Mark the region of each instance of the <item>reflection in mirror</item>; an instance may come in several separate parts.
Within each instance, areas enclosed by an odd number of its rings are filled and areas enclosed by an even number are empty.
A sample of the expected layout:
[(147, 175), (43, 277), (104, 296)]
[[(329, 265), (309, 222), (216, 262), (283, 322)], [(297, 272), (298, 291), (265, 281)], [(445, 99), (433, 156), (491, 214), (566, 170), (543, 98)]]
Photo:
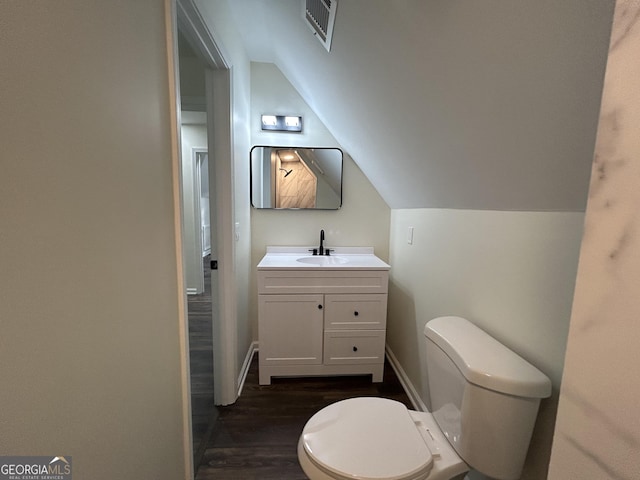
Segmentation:
[(341, 150), (336, 148), (316, 148), (256, 146), (251, 149), (251, 200), (254, 208), (286, 209), (340, 209), (342, 201), (342, 172), (343, 154)]

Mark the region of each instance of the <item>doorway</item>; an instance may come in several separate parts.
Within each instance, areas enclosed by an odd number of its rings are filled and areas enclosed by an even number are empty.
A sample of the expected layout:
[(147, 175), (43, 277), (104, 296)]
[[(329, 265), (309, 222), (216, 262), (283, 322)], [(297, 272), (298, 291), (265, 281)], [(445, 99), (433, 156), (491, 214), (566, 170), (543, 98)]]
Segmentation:
[[(192, 370), (199, 372), (206, 368), (207, 372), (202, 378), (213, 382), (204, 386), (203, 399), (196, 399), (191, 394), (199, 391), (198, 379), (185, 371), (184, 400), (190, 399), (184, 410), (185, 432), (185, 451), (193, 453), (194, 471), (199, 465), (199, 456), (203, 456), (207, 438), (212, 433), (210, 427), (217, 411), (215, 406), (234, 403), (238, 395), (237, 366), (237, 297), (236, 293), (233, 195), (235, 190), (229, 179), (233, 178), (233, 157), (231, 121), (231, 77), (230, 66), (224, 59), (193, 0), (170, 0), (175, 7), (175, 37), (191, 50), (189, 60), (179, 59), (176, 75), (197, 65), (196, 88), (188, 80), (180, 81), (180, 89), (176, 103), (181, 121), (178, 127), (182, 128), (188, 117), (199, 116), (205, 118), (206, 143), (201, 141), (188, 152), (183, 151), (182, 158), (192, 160), (182, 162), (182, 166), (189, 165), (193, 172), (200, 172), (200, 180), (208, 172), (209, 226), (203, 225), (210, 230), (210, 255), (203, 258), (202, 253), (208, 249), (207, 241), (202, 241), (202, 210), (190, 209), (199, 228), (190, 230), (200, 241), (193, 258), (197, 258), (204, 273), (203, 302), (196, 304), (196, 295), (187, 295), (188, 316), (199, 315), (202, 320), (210, 319), (210, 331), (190, 329), (200, 333), (200, 338), (193, 339), (190, 343), (202, 347), (208, 342), (211, 346), (206, 367), (195, 360), (195, 348), (190, 348), (189, 354)], [(200, 400), (213, 412), (207, 418), (207, 432), (193, 420), (193, 413), (198, 413)], [(202, 436), (197, 446), (192, 437), (198, 427)], [(203, 186), (192, 174), (187, 176), (202, 190)], [(183, 244), (186, 239), (186, 229), (183, 222)], [(204, 151), (208, 160), (204, 169)], [(187, 333), (189, 325), (184, 325), (183, 333)], [(197, 195), (198, 199), (203, 202), (204, 195)], [(206, 299), (209, 289), (211, 298)], [(211, 312), (203, 311), (210, 306)], [(201, 421), (207, 414), (202, 414)]]
[(212, 288), (211, 256), (212, 249), (211, 212), (215, 210), (210, 193), (209, 180), (207, 109), (205, 79), (206, 64), (199, 58), (183, 33), (179, 29), (178, 37), (180, 102), (181, 164), (182, 175), (183, 249), (187, 303), (188, 335), (190, 375), (191, 437), (195, 476), (219, 413), (215, 405), (213, 321), (217, 314), (214, 310), (214, 292)]
[(196, 172), (196, 185), (198, 188), (195, 197), (199, 203), (196, 209), (200, 214), (200, 236), (201, 242), (200, 246), (201, 253), (203, 258), (211, 254), (211, 236), (210, 213), (209, 178), (208, 165), (208, 154), (206, 150), (197, 150), (194, 150), (194, 160)]

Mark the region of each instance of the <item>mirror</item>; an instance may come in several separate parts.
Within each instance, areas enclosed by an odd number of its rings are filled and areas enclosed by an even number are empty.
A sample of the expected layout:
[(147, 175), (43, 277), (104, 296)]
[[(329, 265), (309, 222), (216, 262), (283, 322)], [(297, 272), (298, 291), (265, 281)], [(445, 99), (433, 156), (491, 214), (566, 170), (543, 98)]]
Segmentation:
[(277, 209), (340, 209), (342, 202), (342, 176), (343, 154), (339, 148), (318, 148), (255, 146), (250, 151), (251, 167), (251, 203), (254, 208)]

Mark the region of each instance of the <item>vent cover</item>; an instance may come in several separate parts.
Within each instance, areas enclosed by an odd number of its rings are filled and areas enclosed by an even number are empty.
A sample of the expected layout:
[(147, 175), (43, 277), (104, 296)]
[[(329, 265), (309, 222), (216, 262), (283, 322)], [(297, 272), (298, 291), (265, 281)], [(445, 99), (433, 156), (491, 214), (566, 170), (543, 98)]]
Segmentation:
[(304, 9), (303, 14), (306, 21), (316, 36), (328, 52), (330, 50), (337, 5), (337, 0), (303, 0), (303, 5)]

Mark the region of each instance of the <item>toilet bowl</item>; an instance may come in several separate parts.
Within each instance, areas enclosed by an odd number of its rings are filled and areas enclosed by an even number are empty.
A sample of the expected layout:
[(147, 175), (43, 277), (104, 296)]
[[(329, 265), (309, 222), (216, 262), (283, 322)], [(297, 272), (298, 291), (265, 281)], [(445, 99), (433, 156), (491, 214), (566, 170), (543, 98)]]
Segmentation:
[(456, 453), (444, 436), (430, 413), (410, 411), (400, 402), (382, 398), (361, 397), (340, 401), (317, 412), (306, 424), (298, 444), (298, 458), (305, 473), (311, 480), (389, 480), (448, 480), (463, 477), (469, 468)]
[(428, 373), (429, 398), (433, 413), (412, 411), (399, 402), (378, 397), (355, 398), (337, 402), (324, 408), (311, 417), (303, 429), (298, 445), (298, 458), (305, 473), (312, 480), (448, 480), (461, 478), (471, 468), (489, 477), (504, 480), (520, 479), (541, 399), (551, 395), (551, 382), (544, 374), (515, 353), (467, 320), (460, 317), (437, 317), (426, 324), (424, 332), (426, 343), (426, 369)]

